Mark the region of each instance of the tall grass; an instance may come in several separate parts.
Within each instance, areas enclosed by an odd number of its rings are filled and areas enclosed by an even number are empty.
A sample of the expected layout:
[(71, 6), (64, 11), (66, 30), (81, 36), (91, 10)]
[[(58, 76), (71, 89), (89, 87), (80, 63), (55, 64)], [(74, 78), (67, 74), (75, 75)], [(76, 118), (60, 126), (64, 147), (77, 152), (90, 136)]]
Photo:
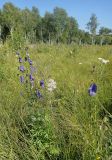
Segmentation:
[[(41, 100), (26, 96), (26, 97), (20, 95), (21, 89), (22, 89), (17, 76), (17, 71), (18, 63), (14, 51), (6, 44), (0, 47), (0, 100), (0, 159), (3, 160), (7, 159), (12, 160), (85, 160), (112, 160), (112, 81), (112, 76), (111, 72), (112, 68), (112, 56), (110, 52), (112, 50), (111, 46), (82, 46), (68, 45), (70, 46), (62, 45), (55, 46), (41, 45), (29, 46), (29, 53), (37, 69), (37, 73), (36, 77), (37, 81), (44, 79), (46, 84), (49, 75), (57, 82), (57, 89), (51, 93), (43, 92), (43, 100)], [(98, 85), (98, 91), (96, 97), (90, 97), (88, 94), (88, 89), (93, 80)], [(102, 57), (111, 61), (105, 65), (98, 61), (98, 57)], [(19, 51), (23, 54), (25, 52), (24, 48)], [(95, 66), (95, 71), (92, 73), (93, 65)]]

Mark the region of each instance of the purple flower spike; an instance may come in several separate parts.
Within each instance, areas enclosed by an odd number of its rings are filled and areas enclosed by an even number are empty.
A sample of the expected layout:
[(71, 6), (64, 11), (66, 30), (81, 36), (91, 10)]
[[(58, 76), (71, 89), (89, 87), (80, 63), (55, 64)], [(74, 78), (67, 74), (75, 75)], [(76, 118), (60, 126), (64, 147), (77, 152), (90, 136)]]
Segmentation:
[(31, 59), (29, 58), (28, 57), (28, 61), (31, 66), (33, 64)]
[(37, 90), (36, 91), (36, 95), (39, 99), (40, 98), (42, 97), (41, 93)]
[(44, 87), (44, 80), (41, 80), (40, 83), (40, 85), (43, 89)]
[(93, 84), (91, 84), (89, 89), (88, 92), (90, 96), (95, 96), (97, 91), (97, 86), (94, 82)]
[(30, 66), (31, 65), (33, 64), (31, 59), (29, 62)]
[(20, 66), (19, 68), (21, 72), (24, 72), (25, 70), (24, 66)]
[(29, 79), (30, 77), (30, 81), (34, 81), (34, 77), (30, 74)]
[(23, 58), (19, 57), (19, 63), (22, 63), (22, 59)]
[(23, 83), (24, 83), (24, 76), (20, 76), (20, 82)]

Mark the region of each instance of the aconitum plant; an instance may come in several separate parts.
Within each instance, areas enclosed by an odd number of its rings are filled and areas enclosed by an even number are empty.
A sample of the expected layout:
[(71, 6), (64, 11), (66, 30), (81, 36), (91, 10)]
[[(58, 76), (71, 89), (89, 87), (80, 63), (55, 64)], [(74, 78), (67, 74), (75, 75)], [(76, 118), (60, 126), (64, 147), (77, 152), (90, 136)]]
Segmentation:
[(20, 76), (20, 82), (23, 83), (24, 83), (24, 76)]
[(44, 80), (42, 80), (40, 81), (40, 85), (43, 89), (45, 85), (44, 84)]
[(37, 83), (36, 82), (35, 75), (36, 69), (33, 65), (33, 61), (31, 59), (29, 55), (28, 50), (27, 51), (25, 55), (22, 54), (22, 55), (18, 52), (16, 52), (16, 56), (18, 57), (19, 67), (18, 66), (19, 72), (20, 73), (16, 75), (19, 75), (20, 83), (21, 84), (23, 84), (22, 87), (23, 85), (26, 90), (27, 93), (27, 91), (30, 92), (32, 95), (32, 92), (36, 93), (36, 97), (41, 98), (42, 96), (41, 91), (40, 93), (41, 88), (44, 88), (44, 80), (40, 80), (40, 82), (39, 86), (36, 86)]
[(19, 68), (21, 72), (24, 72), (25, 71), (25, 67), (24, 66), (20, 66)]
[(36, 95), (39, 99), (40, 97), (41, 99), (42, 95), (38, 89), (36, 91)]
[(29, 58), (28, 57), (28, 61), (31, 66), (33, 64), (31, 59)]

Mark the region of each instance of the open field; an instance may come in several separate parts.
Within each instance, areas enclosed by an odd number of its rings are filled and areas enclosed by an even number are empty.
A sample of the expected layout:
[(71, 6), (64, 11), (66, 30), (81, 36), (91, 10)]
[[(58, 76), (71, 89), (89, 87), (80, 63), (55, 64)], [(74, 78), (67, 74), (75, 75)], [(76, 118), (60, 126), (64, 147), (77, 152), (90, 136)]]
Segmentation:
[[(29, 46), (28, 52), (36, 69), (35, 78), (35, 84), (33, 89), (26, 90), (25, 84), (20, 84), (18, 75), (19, 73), (18, 69), (19, 63), (15, 53), (7, 43), (5, 45), (0, 47), (0, 156), (0, 160), (78, 160), (112, 160), (112, 46), (92, 46), (62, 45), (41, 45)], [(50, 77), (56, 81), (56, 89), (52, 92), (49, 93), (47, 89), (47, 79)], [(98, 88), (96, 96), (92, 97), (88, 95), (88, 88), (92, 82), (96, 83)], [(42, 99), (35, 96), (35, 89), (38, 88), (42, 95)], [(45, 83), (45, 88), (41, 89), (38, 82), (43, 79)], [(105, 64), (98, 60), (99, 57), (109, 60), (109, 63)], [(19, 52), (23, 58), (26, 52), (23, 48), (22, 48)]]

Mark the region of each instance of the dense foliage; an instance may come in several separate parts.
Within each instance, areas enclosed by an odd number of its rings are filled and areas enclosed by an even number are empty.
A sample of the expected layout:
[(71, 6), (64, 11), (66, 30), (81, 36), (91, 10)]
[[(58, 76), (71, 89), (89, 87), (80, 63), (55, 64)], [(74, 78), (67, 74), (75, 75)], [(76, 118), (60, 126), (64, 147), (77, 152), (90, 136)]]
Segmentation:
[(101, 28), (98, 35), (96, 37), (96, 30), (98, 25), (98, 21), (96, 15), (94, 14), (91, 15), (90, 20), (87, 24), (87, 29), (88, 27), (89, 32), (84, 31), (79, 29), (77, 20), (73, 17), (69, 17), (67, 13), (64, 9), (57, 7), (54, 8), (53, 13), (46, 12), (43, 18), (40, 16), (38, 8), (34, 7), (33, 6), (31, 10), (27, 8), (23, 9), (18, 9), (20, 8), (16, 7), (11, 3), (5, 3), (3, 7), (0, 11), (0, 38), (3, 43), (7, 40), (6, 39), (10, 38), (15, 42), (17, 38), (17, 37), (19, 33), (19, 39), (21, 36), (20, 44), (24, 41), (32, 43), (41, 42), (52, 44), (55, 43), (65, 43), (69, 44), (73, 43), (82, 44), (112, 44), (112, 42), (111, 29), (105, 28), (106, 27), (101, 27)]

